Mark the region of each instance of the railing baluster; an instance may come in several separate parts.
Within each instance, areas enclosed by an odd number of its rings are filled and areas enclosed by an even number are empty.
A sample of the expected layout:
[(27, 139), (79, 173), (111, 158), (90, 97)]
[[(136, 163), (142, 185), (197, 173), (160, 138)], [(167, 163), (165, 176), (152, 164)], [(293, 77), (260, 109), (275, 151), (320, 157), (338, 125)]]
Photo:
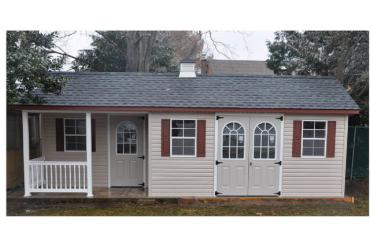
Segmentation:
[(81, 189), (81, 180), (80, 167), (82, 165), (78, 165), (78, 178), (79, 182), (78, 189)]
[(68, 167), (69, 165), (69, 188), (70, 190), (72, 186), (71, 183), (71, 178), (72, 180), (71, 175), (71, 166), (69, 163)]
[(65, 183), (64, 188), (67, 189), (67, 170), (66, 165), (62, 165), (64, 166), (64, 181)]
[(76, 165), (74, 163), (73, 165), (73, 169), (74, 173), (73, 171), (74, 175), (74, 189), (76, 189), (76, 167), (75, 169)]
[(43, 184), (44, 186), (44, 180), (43, 171), (44, 167), (43, 169), (43, 164), (40, 164), (41, 172), (40, 170), (41, 174), (40, 172), (41, 176), (41, 183), (40, 181), (41, 185), (40, 184), (41, 188), (42, 190), (44, 188)]
[(85, 182), (86, 184), (85, 175), (85, 165), (83, 165), (83, 189), (86, 189)]
[(62, 187), (62, 165), (59, 165), (59, 189), (63, 188)]
[(40, 188), (39, 187), (39, 165), (35, 165), (36, 169), (36, 189)]
[(46, 182), (46, 189), (50, 188), (49, 187), (49, 177), (48, 164), (46, 164), (45, 167)]
[(34, 185), (33, 187), (34, 183), (33, 182), (34, 177), (33, 172), (33, 165), (29, 165), (31, 166), (31, 180), (30, 184), (32, 185), (30, 185), (33, 190)]

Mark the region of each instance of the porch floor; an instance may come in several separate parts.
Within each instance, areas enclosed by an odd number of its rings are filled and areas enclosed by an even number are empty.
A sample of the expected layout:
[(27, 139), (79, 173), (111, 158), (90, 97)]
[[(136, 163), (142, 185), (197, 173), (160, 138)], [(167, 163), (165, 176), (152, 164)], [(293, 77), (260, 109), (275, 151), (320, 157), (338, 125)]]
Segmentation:
[[(147, 190), (142, 188), (132, 188), (126, 187), (112, 188), (98, 187), (94, 187), (93, 190), (94, 198), (143, 198), (147, 197)], [(32, 193), (32, 198), (86, 198), (86, 194), (82, 193)], [(11, 190), (7, 192), (7, 198), (24, 198), (24, 188), (16, 188), (18, 189)]]

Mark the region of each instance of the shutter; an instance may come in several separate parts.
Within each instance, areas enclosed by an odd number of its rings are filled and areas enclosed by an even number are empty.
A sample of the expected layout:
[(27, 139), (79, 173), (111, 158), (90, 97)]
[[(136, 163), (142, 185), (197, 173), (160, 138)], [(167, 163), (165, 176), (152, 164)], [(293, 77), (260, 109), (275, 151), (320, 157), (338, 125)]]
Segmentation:
[(292, 152), (292, 157), (300, 157), (301, 155), (301, 141), (302, 121), (298, 120), (294, 120), (296, 121), (293, 121), (293, 133)]
[(330, 157), (329, 158), (335, 157), (335, 144), (336, 126), (336, 121), (328, 121), (327, 138), (327, 148), (326, 157)]
[(161, 122), (161, 156), (163, 157), (170, 156), (170, 119), (162, 119)]
[(197, 123), (197, 157), (205, 157), (206, 155), (205, 148), (206, 150), (206, 120), (198, 120)]
[(91, 125), (92, 141), (92, 152), (96, 152), (96, 132), (95, 119), (92, 119), (91, 121)]
[(56, 151), (64, 151), (64, 122), (63, 118), (58, 118), (57, 117), (55, 125), (56, 124), (55, 130), (56, 132)]

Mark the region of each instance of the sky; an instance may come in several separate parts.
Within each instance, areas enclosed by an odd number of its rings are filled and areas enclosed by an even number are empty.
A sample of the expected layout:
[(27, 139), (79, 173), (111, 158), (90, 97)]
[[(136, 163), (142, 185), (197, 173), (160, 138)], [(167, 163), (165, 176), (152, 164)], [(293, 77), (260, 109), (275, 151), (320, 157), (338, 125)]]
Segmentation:
[[(268, 51), (266, 44), (266, 40), (273, 40), (274, 36), (274, 31), (212, 31), (213, 40), (221, 42), (227, 45), (227, 49), (220, 48), (224, 54), (228, 55), (229, 59), (239, 60), (267, 60)], [(77, 31), (73, 35), (65, 38), (59, 41), (58, 44), (63, 50), (72, 55), (77, 56), (79, 50), (91, 48), (90, 44), (92, 40), (90, 36), (94, 31)], [(209, 37), (206, 38), (205, 52), (213, 54), (215, 59), (228, 59), (223, 55), (215, 50)], [(63, 68), (67, 70), (71, 67), (70, 62)], [(64, 31), (62, 33), (68, 34), (72, 31)]]

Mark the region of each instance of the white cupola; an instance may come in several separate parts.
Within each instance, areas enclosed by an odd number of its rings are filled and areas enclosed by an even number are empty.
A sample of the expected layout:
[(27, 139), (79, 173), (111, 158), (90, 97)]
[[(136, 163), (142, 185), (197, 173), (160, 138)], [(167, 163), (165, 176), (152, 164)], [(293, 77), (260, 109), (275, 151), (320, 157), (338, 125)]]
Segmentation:
[(190, 59), (185, 59), (187, 60), (182, 60), (180, 63), (180, 67), (179, 78), (192, 78), (196, 77), (195, 68), (195, 61)]

